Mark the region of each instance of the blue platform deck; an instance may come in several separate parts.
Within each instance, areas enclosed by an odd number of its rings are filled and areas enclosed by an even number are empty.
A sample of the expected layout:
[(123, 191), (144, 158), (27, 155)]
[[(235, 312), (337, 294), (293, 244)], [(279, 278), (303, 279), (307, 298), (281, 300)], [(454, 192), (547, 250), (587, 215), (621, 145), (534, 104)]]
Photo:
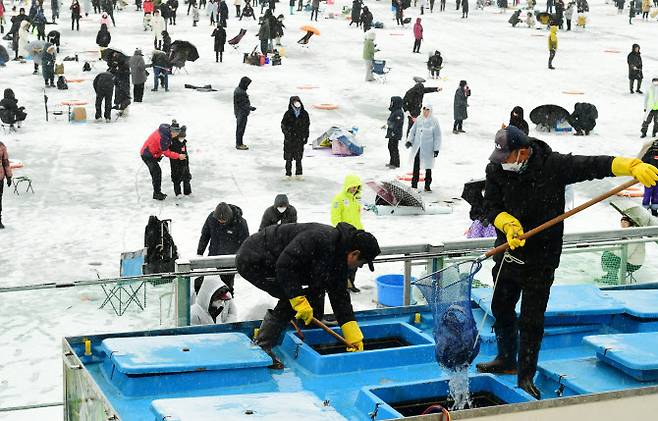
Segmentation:
[[(289, 329), (275, 351), (287, 367), (279, 371), (268, 369), (269, 357), (249, 341), (258, 322), (91, 336), (92, 356), (84, 356), (83, 337), (65, 338), (87, 373), (123, 421), (214, 419), (217, 414), (228, 417), (252, 411), (254, 419), (282, 419), (284, 413), (290, 420), (298, 413), (307, 420), (371, 420), (370, 413), (376, 412), (375, 421), (398, 415), (386, 401), (443, 390), (448, 375), (434, 362), (433, 323), (429, 308), (420, 306), (366, 311), (356, 314), (366, 338), (398, 337), (408, 346), (353, 353), (321, 354), (313, 347), (318, 344), (333, 344), (333, 339), (319, 329), (306, 330), (304, 343)], [(641, 334), (636, 332), (658, 332), (658, 326), (647, 290), (600, 292), (589, 286), (557, 287), (553, 288), (540, 357), (537, 383), (546, 399), (565, 396), (635, 388), (658, 384), (650, 375), (658, 366), (658, 354), (650, 351), (637, 366), (637, 353), (628, 353), (630, 349), (655, 351), (658, 347), (658, 333)], [(492, 380), (475, 373), (474, 363), (470, 370), (472, 388), (491, 387), (515, 403), (532, 399), (517, 388), (515, 376), (497, 376)], [(496, 352), (492, 317), (488, 315), (481, 330), (482, 346), (476, 362), (489, 360)], [(473, 309), (479, 327), (489, 307), (491, 291), (474, 290), (474, 302), (484, 307)], [(616, 361), (601, 357), (601, 347), (609, 348), (612, 340), (619, 342), (619, 334), (624, 334), (624, 350)], [(639, 379), (625, 368), (642, 372)], [(658, 309), (658, 294), (653, 306)], [(417, 313), (421, 322), (415, 323)]]

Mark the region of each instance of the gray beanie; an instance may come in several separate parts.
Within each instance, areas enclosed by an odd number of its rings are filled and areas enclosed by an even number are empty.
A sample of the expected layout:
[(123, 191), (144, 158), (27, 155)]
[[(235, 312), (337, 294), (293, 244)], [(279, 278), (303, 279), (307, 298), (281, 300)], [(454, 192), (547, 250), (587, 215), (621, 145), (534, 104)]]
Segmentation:
[(227, 222), (233, 220), (233, 212), (230, 206), (224, 202), (220, 202), (217, 206), (212, 215), (218, 220), (222, 220)]
[(275, 198), (274, 202), (274, 206), (277, 207), (285, 207), (289, 206), (289, 201), (287, 195), (283, 194), (278, 194)]

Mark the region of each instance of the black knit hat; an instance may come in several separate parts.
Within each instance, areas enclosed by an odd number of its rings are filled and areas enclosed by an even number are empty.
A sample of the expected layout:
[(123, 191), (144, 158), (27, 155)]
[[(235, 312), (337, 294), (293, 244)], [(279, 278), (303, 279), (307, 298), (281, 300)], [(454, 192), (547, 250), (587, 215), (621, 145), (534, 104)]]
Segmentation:
[(356, 250), (360, 251), (360, 258), (366, 261), (370, 270), (374, 272), (374, 268), (373, 261), (381, 252), (376, 238), (370, 233), (359, 229), (355, 234), (353, 248)]

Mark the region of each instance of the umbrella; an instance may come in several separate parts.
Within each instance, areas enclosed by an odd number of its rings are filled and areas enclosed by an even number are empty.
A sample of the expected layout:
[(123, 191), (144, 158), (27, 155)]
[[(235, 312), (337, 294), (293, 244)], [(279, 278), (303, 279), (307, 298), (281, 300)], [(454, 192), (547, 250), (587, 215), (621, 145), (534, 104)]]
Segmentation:
[(396, 180), (390, 180), (392, 181), (372, 182), (367, 182), (366, 184), (377, 193), (378, 196), (393, 206), (407, 206), (423, 208), (424, 210), (424, 203), (418, 192), (415, 191)]
[(181, 58), (184, 57), (184, 60), (193, 62), (200, 58), (196, 47), (188, 41), (176, 40), (171, 45), (172, 56), (175, 56), (181, 54)]
[(471, 220), (478, 220), (484, 217), (485, 212), (484, 207), (484, 200), (483, 193), (485, 185), (485, 179), (479, 179), (470, 181), (464, 184), (463, 190), (461, 197), (468, 202), (471, 206), (470, 214), (469, 215)]
[(109, 58), (113, 56), (114, 53), (116, 53), (123, 57), (124, 59), (128, 59), (128, 55), (120, 49), (113, 47), (109, 47), (102, 51), (102, 53), (101, 58), (107, 62)]
[(549, 127), (555, 127), (558, 122), (567, 118), (570, 113), (565, 109), (557, 105), (550, 104), (546, 104), (537, 107), (530, 112), (530, 120), (535, 124)]
[(316, 28), (312, 26), (308, 25), (303, 25), (305, 26), (300, 27), (300, 30), (307, 32), (310, 32), (315, 35), (320, 35), (320, 31)]
[(33, 62), (39, 65), (41, 64), (43, 54), (46, 48), (46, 41), (40, 40), (35, 40), (30, 42), (26, 45), (26, 49), (32, 57)]
[(1, 45), (0, 46), (0, 63), (5, 63), (9, 61), (9, 56), (7, 51), (5, 47)]

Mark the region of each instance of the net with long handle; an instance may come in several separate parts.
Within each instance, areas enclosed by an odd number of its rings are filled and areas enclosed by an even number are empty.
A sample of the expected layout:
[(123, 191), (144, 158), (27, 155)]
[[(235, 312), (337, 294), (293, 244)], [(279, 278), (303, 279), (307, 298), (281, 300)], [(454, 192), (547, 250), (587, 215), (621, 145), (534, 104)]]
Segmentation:
[(482, 266), (481, 262), (471, 260), (450, 266), (427, 277), (419, 280), (415, 283), (427, 301), (432, 311), (434, 321), (435, 357), (438, 363), (445, 368), (453, 370), (470, 364), (479, 353), (479, 337), (477, 327), (471, 309), (471, 285), (473, 278)]

